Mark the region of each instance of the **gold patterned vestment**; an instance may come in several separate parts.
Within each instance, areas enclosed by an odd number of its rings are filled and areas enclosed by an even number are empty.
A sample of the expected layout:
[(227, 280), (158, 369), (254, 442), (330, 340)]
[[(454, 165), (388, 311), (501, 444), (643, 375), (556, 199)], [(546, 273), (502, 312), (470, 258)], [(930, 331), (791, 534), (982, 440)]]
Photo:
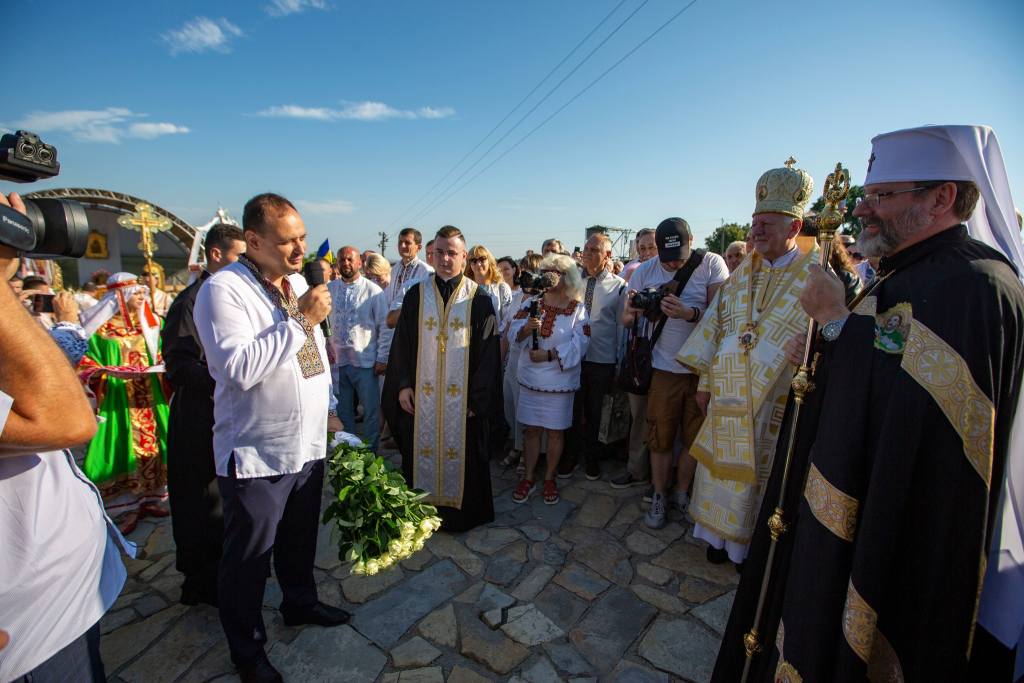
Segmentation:
[[(750, 254), (720, 289), (703, 318), (675, 358), (702, 376), (697, 390), (711, 393), (708, 414), (689, 452), (698, 461), (689, 513), (704, 527), (726, 540), (744, 544), (749, 542), (770, 471), (790, 386), (791, 370), (783, 355), (784, 347), (793, 336), (805, 331), (808, 319), (798, 301), (811, 265), (817, 262), (818, 249), (812, 238), (797, 238), (802, 253), (784, 265), (770, 270), (756, 251)], [(744, 333), (754, 325), (754, 345)]]

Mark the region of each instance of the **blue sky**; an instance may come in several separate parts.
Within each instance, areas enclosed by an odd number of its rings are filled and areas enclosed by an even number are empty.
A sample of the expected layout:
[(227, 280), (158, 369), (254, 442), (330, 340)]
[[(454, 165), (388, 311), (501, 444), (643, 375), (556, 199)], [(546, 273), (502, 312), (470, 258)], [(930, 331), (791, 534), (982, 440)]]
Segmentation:
[[(396, 220), (497, 124), (621, 0), (482, 2), (345, 2), (341, 0), (258, 0), (254, 2), (92, 3), (31, 1), (18, 3), (18, 24), (34, 30), (6, 32), (0, 54), (11, 95), (0, 99), (0, 128), (33, 130), (58, 148), (63, 172), (56, 180), (12, 189), (81, 186), (115, 190), (147, 198), (195, 224), (209, 220), (220, 203), (236, 218), (250, 195), (273, 189), (296, 201), (306, 221), (311, 249), (328, 237), (334, 249), (347, 244), (369, 249), (384, 228), (393, 236), (477, 157), (471, 157), (422, 204)], [(677, 214), (689, 220), (700, 243), (720, 221), (748, 221), (757, 177), (793, 155), (820, 187), (838, 160), (850, 168), (857, 183), (863, 178), (873, 134), (927, 123), (984, 123), (998, 134), (1018, 206), (1024, 204), (1024, 3), (1017, 1), (820, 3), (698, 0), (689, 10), (471, 184), (411, 224), (427, 234), (449, 222), (499, 255), (520, 255), (554, 235), (570, 247), (583, 244), (582, 229), (596, 223), (638, 229)], [(690, 1), (651, 0), (463, 180), (468, 179), (561, 106)], [(482, 153), (644, 1), (628, 0), (476, 154)], [(386, 255), (396, 257), (393, 237)]]

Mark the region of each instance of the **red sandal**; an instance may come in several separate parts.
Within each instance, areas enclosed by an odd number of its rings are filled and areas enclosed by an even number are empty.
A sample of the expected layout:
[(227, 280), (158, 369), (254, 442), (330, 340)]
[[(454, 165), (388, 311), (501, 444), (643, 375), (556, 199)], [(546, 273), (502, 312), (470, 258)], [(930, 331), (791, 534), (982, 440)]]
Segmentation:
[(556, 482), (553, 480), (544, 480), (543, 495), (544, 503), (548, 505), (556, 505), (560, 500), (560, 496)]
[(514, 503), (521, 504), (527, 501), (536, 488), (536, 485), (534, 481), (523, 479), (512, 494), (512, 499)]

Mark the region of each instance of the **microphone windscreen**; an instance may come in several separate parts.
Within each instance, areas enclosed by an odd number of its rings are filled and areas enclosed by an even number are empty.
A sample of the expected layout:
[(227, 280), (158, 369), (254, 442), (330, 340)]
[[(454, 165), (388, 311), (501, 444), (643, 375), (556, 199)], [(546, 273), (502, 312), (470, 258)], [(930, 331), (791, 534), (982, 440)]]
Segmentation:
[(306, 263), (302, 268), (302, 274), (307, 283), (310, 287), (314, 287), (318, 285), (325, 284), (325, 279), (323, 269), (318, 260), (313, 260)]
[(554, 287), (558, 285), (558, 280), (557, 276), (552, 273), (543, 273), (540, 278), (540, 283), (541, 287), (545, 289), (549, 289)]

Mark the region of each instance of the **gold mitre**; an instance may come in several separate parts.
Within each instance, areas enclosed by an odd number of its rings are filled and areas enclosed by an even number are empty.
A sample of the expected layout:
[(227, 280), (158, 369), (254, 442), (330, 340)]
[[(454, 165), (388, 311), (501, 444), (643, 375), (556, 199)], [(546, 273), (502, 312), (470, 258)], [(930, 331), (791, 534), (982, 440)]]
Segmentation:
[(812, 196), (814, 185), (810, 174), (803, 170), (791, 168), (797, 161), (791, 156), (783, 168), (772, 169), (764, 173), (757, 182), (756, 191), (756, 203), (754, 215), (761, 213), (779, 213), (799, 218), (803, 217), (805, 208)]

